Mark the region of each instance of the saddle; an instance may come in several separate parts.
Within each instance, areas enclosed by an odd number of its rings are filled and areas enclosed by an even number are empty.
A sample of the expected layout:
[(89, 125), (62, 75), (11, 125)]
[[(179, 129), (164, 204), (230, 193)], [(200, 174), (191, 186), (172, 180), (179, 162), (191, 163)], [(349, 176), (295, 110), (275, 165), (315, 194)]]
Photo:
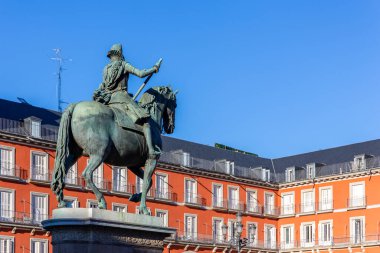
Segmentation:
[(122, 104), (110, 104), (108, 105), (113, 112), (115, 116), (115, 120), (118, 125), (122, 128), (130, 130), (138, 133), (143, 134), (143, 130), (142, 126), (134, 123), (134, 122), (128, 115), (125, 111), (124, 105)]

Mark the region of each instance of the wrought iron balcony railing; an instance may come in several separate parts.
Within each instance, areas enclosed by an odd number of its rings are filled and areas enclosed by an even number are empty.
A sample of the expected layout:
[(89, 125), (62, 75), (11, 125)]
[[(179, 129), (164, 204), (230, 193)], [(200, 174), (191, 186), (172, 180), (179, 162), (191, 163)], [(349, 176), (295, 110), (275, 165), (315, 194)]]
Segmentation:
[(48, 214), (43, 214), (36, 212), (31, 213), (21, 212), (11, 210), (7, 210), (1, 209), (0, 212), (0, 223), (11, 223), (20, 224), (31, 225), (35, 225), (39, 226), (42, 220), (44, 220), (48, 218)]
[(8, 163), (1, 163), (0, 170), (0, 177), (9, 178), (13, 178), (22, 180), (26, 180), (28, 178), (28, 174), (27, 170), (23, 169), (16, 165)]
[(367, 200), (366, 196), (362, 196), (364, 197), (359, 197), (349, 198), (347, 201), (347, 207), (352, 209), (353, 208), (363, 208), (367, 206)]
[(197, 194), (185, 193), (184, 200), (185, 204), (187, 204), (199, 206), (206, 206), (206, 199), (201, 196)]

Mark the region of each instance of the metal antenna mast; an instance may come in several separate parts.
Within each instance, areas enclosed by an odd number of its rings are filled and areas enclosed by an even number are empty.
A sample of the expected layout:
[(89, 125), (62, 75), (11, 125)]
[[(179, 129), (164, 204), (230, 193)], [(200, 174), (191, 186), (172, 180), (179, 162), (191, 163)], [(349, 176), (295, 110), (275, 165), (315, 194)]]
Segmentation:
[(56, 73), (57, 77), (58, 75), (57, 91), (58, 109), (59, 112), (62, 112), (62, 104), (64, 104), (67, 102), (62, 101), (61, 96), (61, 90), (62, 82), (61, 84), (62, 78), (62, 71), (66, 69), (63, 68), (63, 63), (66, 61), (70, 61), (73, 59), (68, 59), (62, 58), (61, 54), (61, 50), (60, 48), (53, 49), (53, 52), (54, 50), (56, 56), (51, 58), (51, 60), (57, 61), (58, 65), (58, 70)]

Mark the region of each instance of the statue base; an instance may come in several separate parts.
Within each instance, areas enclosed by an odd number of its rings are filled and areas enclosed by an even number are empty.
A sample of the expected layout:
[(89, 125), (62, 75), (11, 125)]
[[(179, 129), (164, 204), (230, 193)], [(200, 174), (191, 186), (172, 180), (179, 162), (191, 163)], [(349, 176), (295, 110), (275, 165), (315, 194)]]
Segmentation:
[(163, 251), (163, 239), (172, 235), (176, 230), (172, 228), (165, 227), (162, 220), (158, 217), (117, 212), (113, 211), (89, 208), (63, 208), (53, 210), (53, 218), (42, 222), (44, 228), (52, 233), (52, 239), (53, 253), (102, 253), (106, 252), (119, 253), (136, 253), (149, 252), (158, 253)]

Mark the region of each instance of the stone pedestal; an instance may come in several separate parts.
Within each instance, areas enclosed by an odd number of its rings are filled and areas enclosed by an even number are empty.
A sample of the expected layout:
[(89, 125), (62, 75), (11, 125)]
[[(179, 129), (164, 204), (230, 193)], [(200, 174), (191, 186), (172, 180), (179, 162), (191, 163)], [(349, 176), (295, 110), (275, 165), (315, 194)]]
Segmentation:
[(53, 253), (103, 253), (107, 252), (114, 253), (136, 253), (149, 252), (158, 253), (163, 251), (163, 239), (174, 233), (175, 229), (165, 227), (161, 218), (144, 215), (141, 215), (89, 208), (62, 208), (53, 210), (53, 218), (42, 222), (43, 228), (51, 232), (52, 236)]

